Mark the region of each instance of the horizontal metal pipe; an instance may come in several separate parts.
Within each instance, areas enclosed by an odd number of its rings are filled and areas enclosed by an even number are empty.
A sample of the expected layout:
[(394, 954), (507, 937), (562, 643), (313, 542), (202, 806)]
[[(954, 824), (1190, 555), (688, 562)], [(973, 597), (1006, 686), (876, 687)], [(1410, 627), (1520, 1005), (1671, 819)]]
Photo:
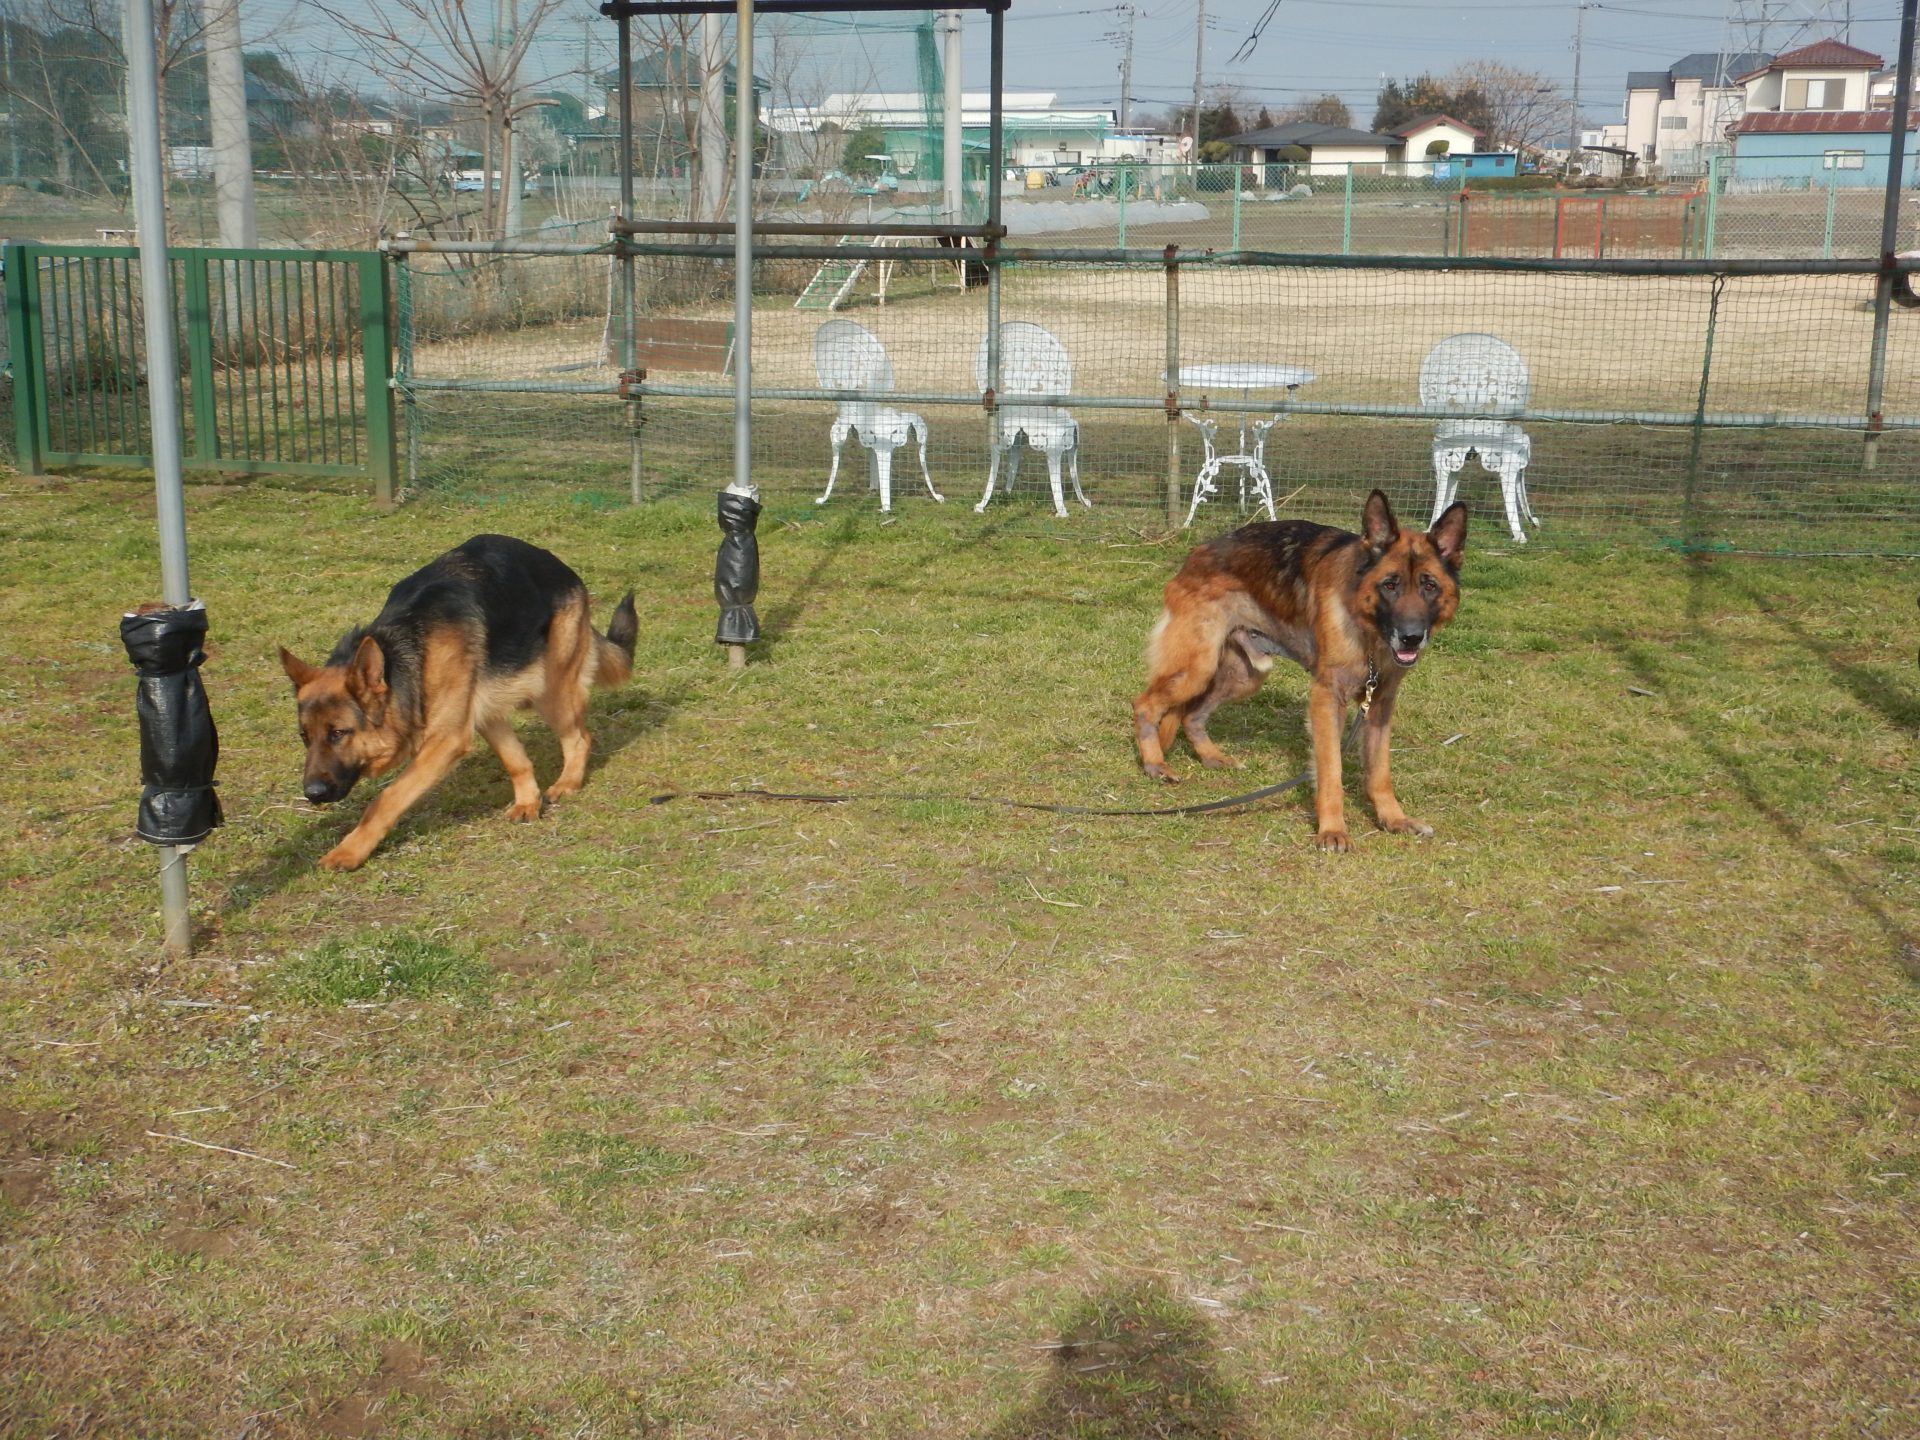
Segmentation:
[[(1795, 428), (1864, 430), (1869, 423), (1864, 415), (1740, 412), (1646, 411), (1535, 408), (1498, 413), (1454, 407), (1334, 402), (1209, 402), (1184, 406), (1187, 412), (1221, 413), (1302, 414), (1355, 418), (1424, 421), (1490, 418), (1521, 422), (1597, 425), (1622, 424), (1683, 428), (1699, 423), (1711, 428)], [(890, 405), (982, 407), (981, 395), (931, 392), (866, 392), (805, 388), (754, 388), (755, 400), (814, 402), (878, 402)], [(406, 381), (406, 389), (442, 392), (617, 395), (616, 382), (553, 382), (517, 380), (415, 379)], [(1166, 397), (1085, 396), (1068, 394), (1003, 397), (1004, 408), (1064, 406), (1093, 410), (1165, 412)], [(644, 382), (628, 386), (628, 394), (683, 398), (732, 399), (732, 387)], [(1889, 417), (1882, 422), (1885, 429), (1920, 429), (1920, 415), (1906, 418)]]
[[(606, 0), (599, 7), (600, 13), (607, 17), (735, 13), (737, 6), (734, 0), (638, 0)], [(924, 0), (847, 0), (833, 0), (830, 10), (847, 13), (911, 11), (926, 8)], [(818, 13), (823, 9), (822, 0), (755, 0), (755, 13)], [(957, 0), (956, 4), (946, 7), (986, 11), (1006, 10), (1011, 0)]]
[[(1185, 266), (1299, 270), (1304, 269), (1464, 273), (1712, 277), (1878, 276), (1882, 262), (1871, 259), (1796, 260), (1562, 260), (1477, 257), (1333, 255), (1240, 251), (1210, 254), (1183, 252), (1178, 262)], [(732, 259), (733, 246), (713, 243), (614, 240), (596, 243), (547, 243), (512, 241), (445, 241), (397, 236), (379, 243), (385, 253), (502, 254), (544, 256), (618, 253)], [(1158, 270), (1168, 264), (1164, 249), (1002, 246), (997, 255), (1002, 262), (1025, 264), (1069, 263), (1153, 266)], [(957, 261), (956, 252), (949, 248), (794, 245), (755, 247), (757, 259), (867, 259)], [(1920, 273), (1920, 256), (1895, 258), (1894, 273)], [(881, 233), (860, 225), (821, 228), (819, 233), (861, 235)]]
[[(858, 225), (834, 222), (756, 221), (752, 228), (755, 234), (782, 234), (816, 236), (835, 236), (847, 234), (866, 236), (992, 238), (995, 233), (991, 226), (930, 223), (877, 223)], [(730, 222), (614, 218), (609, 225), (616, 234), (731, 234), (734, 227)]]

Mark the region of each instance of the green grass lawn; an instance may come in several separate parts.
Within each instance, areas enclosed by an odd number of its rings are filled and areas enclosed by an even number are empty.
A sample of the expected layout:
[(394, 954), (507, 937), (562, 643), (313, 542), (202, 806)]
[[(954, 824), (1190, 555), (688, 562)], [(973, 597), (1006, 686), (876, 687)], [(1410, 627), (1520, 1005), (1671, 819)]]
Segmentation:
[[(944, 801), (816, 806), (647, 800), (670, 789), (894, 790), (1144, 805), (1218, 797), (1295, 774), (1306, 760), (1298, 673), (1216, 718), (1214, 736), (1248, 768), (1162, 790), (1139, 778), (1128, 732), (1144, 637), (1184, 545), (1097, 511), (1052, 523), (1026, 494), (979, 517), (903, 494), (889, 522), (858, 491), (824, 509), (782, 492), (761, 522), (765, 640), (736, 675), (713, 644), (711, 500), (699, 492), (632, 510), (545, 494), (374, 515), (359, 497), (265, 484), (189, 491), (194, 587), (209, 605), (226, 826), (191, 857), (197, 955), (160, 964), (155, 855), (132, 837), (138, 748), (116, 617), (158, 588), (150, 485), (0, 481), (0, 698), (15, 819), (0, 839), (0, 1434), (23, 1435), (1330, 1437), (1909, 1435), (1920, 1429), (1920, 944), (1914, 564), (1702, 558), (1603, 548), (1515, 553), (1495, 515), (1476, 513), (1460, 614), (1403, 694), (1394, 775), (1430, 843), (1378, 835), (1350, 783), (1355, 854), (1318, 854), (1306, 794), (1211, 818), (1071, 819)], [(507, 824), (508, 783), (490, 754), (472, 757), (352, 876), (314, 868), (366, 803), (307, 809), (279, 643), (316, 658), (404, 573), (480, 529), (550, 545), (608, 607), (631, 584), (642, 602), (635, 681), (594, 699), (591, 781), (535, 825)], [(528, 726), (541, 777), (557, 772), (557, 746)]]

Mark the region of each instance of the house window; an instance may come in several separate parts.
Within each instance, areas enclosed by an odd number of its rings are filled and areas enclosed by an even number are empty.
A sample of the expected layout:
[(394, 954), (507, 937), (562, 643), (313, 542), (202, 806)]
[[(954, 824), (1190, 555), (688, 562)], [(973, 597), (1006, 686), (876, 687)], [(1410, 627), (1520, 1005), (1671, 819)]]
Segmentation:
[(1667, 130), (1684, 130), (1688, 128), (1690, 123), (1687, 117), (1681, 116), (1671, 116), (1660, 119), (1660, 128)]
[(1823, 168), (1830, 170), (1864, 170), (1865, 151), (1861, 150), (1841, 150), (1836, 149), (1823, 151)]
[(1843, 107), (1845, 85), (1843, 80), (1835, 78), (1822, 79), (1790, 79), (1786, 82), (1784, 110), (1836, 110)]

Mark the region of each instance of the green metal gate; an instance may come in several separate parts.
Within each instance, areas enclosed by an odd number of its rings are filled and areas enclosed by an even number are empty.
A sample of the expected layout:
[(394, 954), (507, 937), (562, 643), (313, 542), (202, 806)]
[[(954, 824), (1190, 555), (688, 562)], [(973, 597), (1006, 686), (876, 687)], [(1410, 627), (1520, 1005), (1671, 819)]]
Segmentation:
[[(239, 474), (292, 474), (365, 478), (383, 503), (393, 498), (395, 470), (391, 345), (391, 288), (383, 258), (374, 252), (205, 249), (171, 250), (182, 373), (172, 378), (181, 393), (183, 467)], [(117, 246), (10, 245), (4, 251), (17, 464), (29, 474), (61, 466), (150, 465), (153, 445), (145, 387), (160, 380), (147, 372), (137, 249)]]

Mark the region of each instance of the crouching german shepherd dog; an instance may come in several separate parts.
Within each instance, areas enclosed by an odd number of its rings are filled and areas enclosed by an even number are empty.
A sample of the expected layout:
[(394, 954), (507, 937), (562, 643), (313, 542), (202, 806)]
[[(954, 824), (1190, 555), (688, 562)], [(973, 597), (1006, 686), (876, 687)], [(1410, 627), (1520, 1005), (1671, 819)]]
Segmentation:
[(514, 787), (509, 819), (532, 820), (541, 812), (541, 796), (530, 761), (512, 726), (512, 711), (532, 705), (559, 736), (564, 768), (545, 794), (550, 801), (581, 789), (591, 746), (583, 722), (590, 686), (622, 683), (630, 677), (638, 625), (631, 591), (616, 609), (604, 638), (589, 626), (589, 598), (582, 580), (553, 554), (512, 537), (480, 534), (396, 584), (374, 622), (346, 634), (322, 667), (309, 666), (282, 647), (279, 658), (295, 689), (301, 739), (307, 750), (301, 788), (309, 801), (322, 805), (343, 799), (362, 776), (378, 776), (411, 761), (407, 771), (375, 797), (356, 827), (319, 862), (325, 868), (350, 871), (362, 864), (403, 815), (467, 753), (477, 730), (497, 752)]
[(1314, 761), (1318, 845), (1327, 851), (1349, 850), (1342, 800), (1341, 723), (1350, 704), (1359, 701), (1365, 714), (1362, 743), (1366, 790), (1382, 830), (1430, 837), (1432, 829), (1404, 814), (1391, 788), (1389, 735), (1398, 689), (1431, 638), (1457, 611), (1467, 514), (1463, 504), (1450, 505), (1427, 534), (1401, 530), (1383, 493), (1375, 489), (1365, 504), (1360, 535), (1304, 521), (1252, 523), (1194, 550), (1164, 591), (1165, 607), (1148, 640), (1149, 687), (1133, 704), (1138, 752), (1147, 775), (1171, 781), (1165, 753), (1179, 727), (1209, 768), (1233, 764), (1207, 735), (1207, 720), (1219, 705), (1256, 694), (1280, 653), (1298, 662), (1311, 676), (1308, 715)]

